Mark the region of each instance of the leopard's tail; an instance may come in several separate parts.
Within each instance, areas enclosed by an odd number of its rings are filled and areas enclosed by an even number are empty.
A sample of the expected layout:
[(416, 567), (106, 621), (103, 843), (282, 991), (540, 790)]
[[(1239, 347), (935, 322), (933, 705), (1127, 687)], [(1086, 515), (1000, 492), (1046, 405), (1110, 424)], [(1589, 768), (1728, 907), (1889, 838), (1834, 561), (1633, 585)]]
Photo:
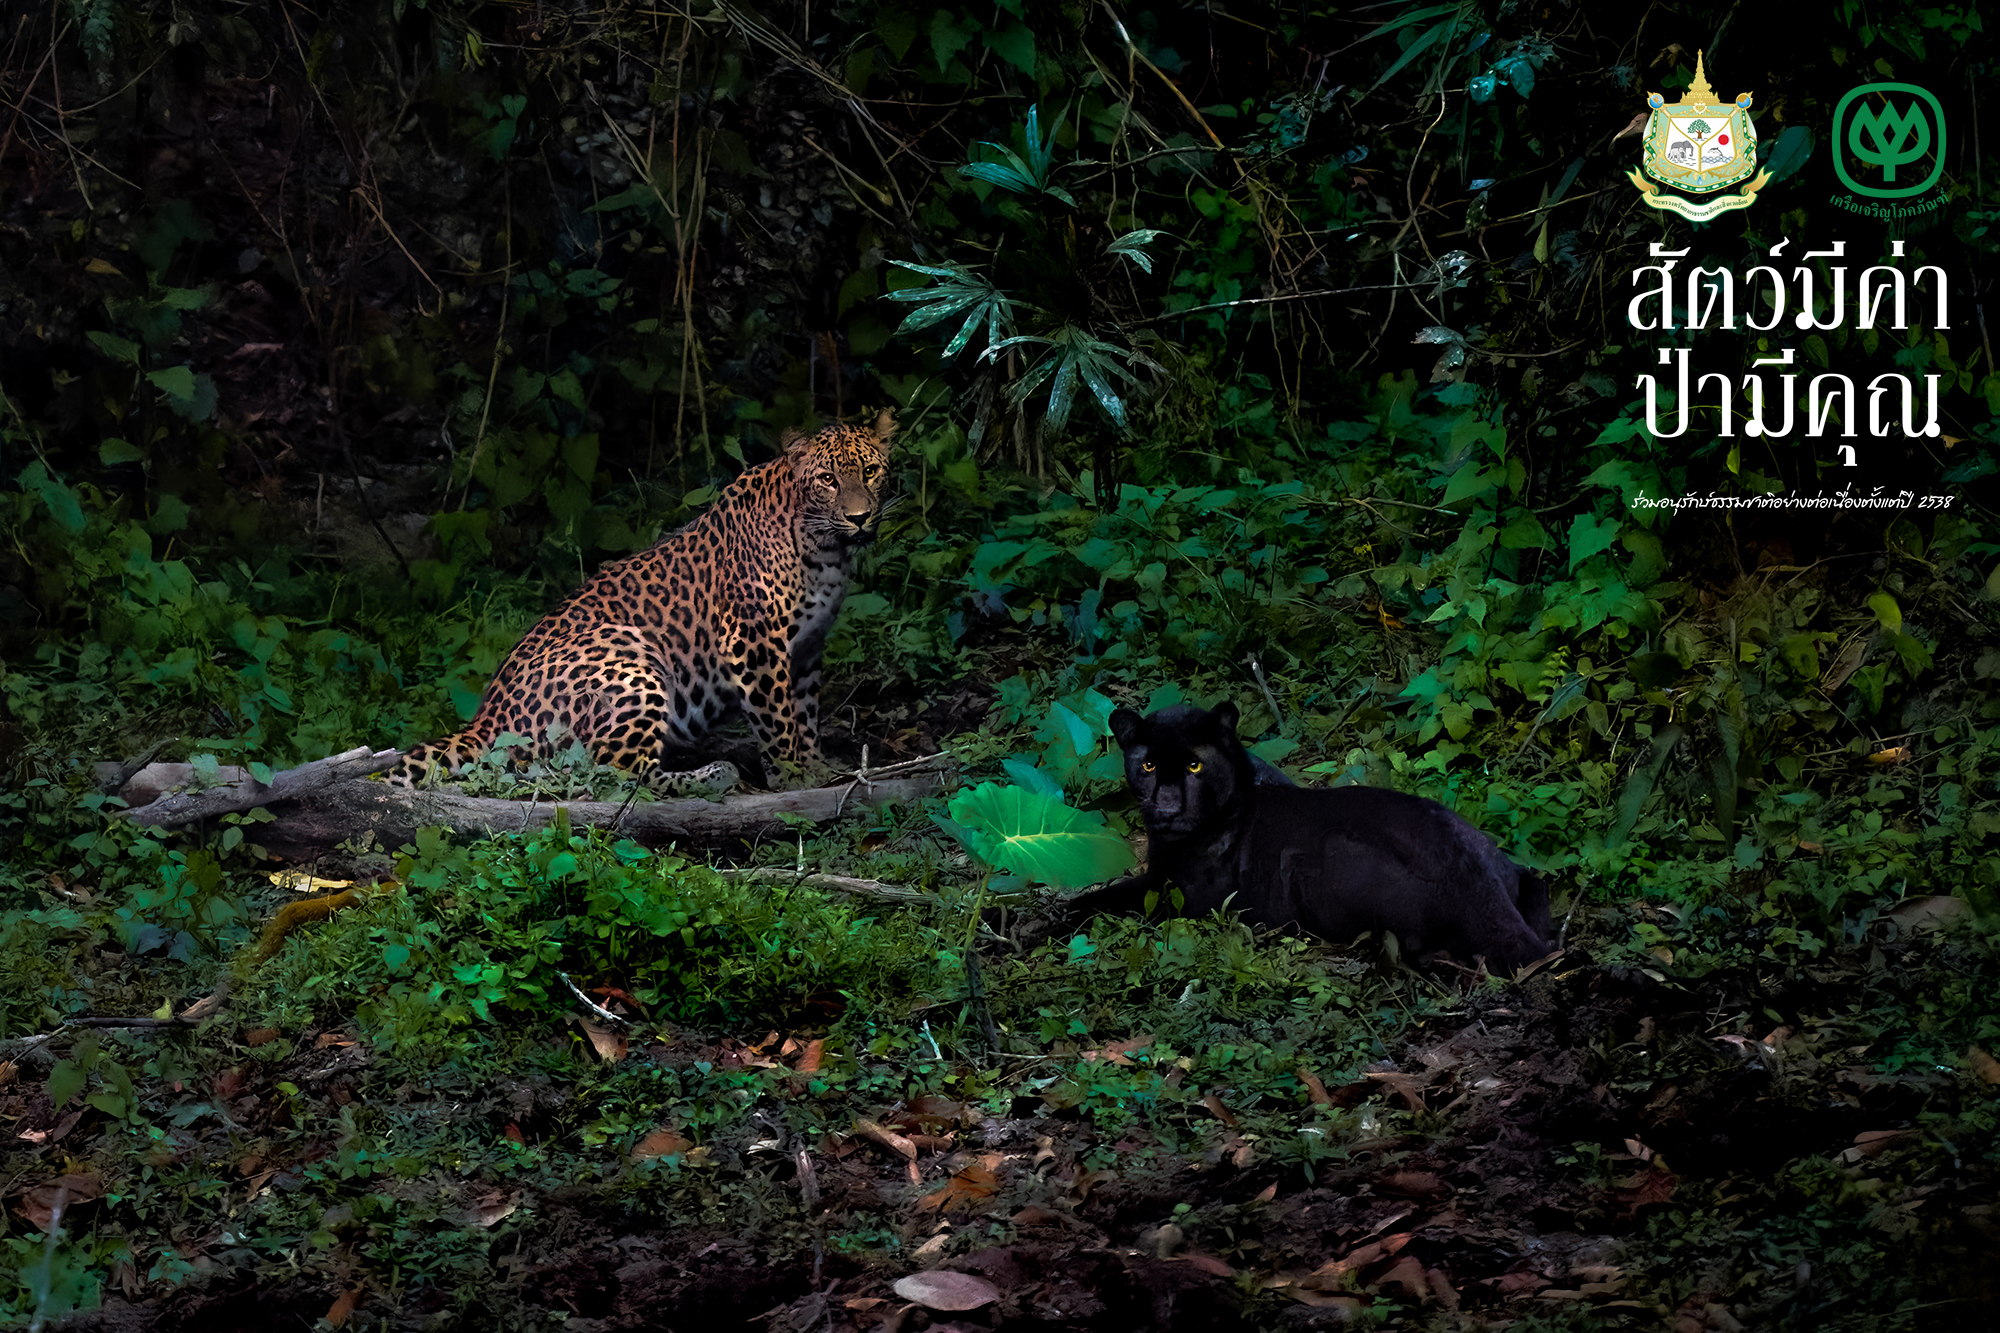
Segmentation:
[(497, 733), (477, 721), (452, 735), (412, 747), (399, 762), (381, 775), (382, 780), (398, 786), (415, 787), (434, 769), (448, 775), (481, 758), (488, 752)]

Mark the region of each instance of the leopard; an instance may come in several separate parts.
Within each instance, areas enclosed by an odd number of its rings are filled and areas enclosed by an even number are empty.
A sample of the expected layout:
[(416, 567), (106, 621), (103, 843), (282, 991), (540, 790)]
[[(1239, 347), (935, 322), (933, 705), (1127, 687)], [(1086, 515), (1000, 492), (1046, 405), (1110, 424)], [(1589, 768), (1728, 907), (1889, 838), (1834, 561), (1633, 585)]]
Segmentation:
[(517, 768), (580, 741), (595, 761), (624, 771), (661, 796), (708, 795), (734, 784), (735, 768), (723, 762), (690, 772), (672, 770), (667, 757), (686, 753), (719, 722), (739, 714), (747, 718), (768, 785), (825, 763), (819, 738), (823, 650), (852, 578), (856, 551), (877, 536), (889, 487), (894, 415), (884, 410), (871, 427), (832, 425), (813, 434), (785, 431), (778, 456), (738, 475), (697, 518), (640, 552), (606, 565), (529, 630), (500, 665), (469, 724), (451, 735), (412, 747), (384, 777), (394, 785), (413, 786), (433, 772), (454, 772), (489, 752), (508, 732), (526, 741), (506, 748), (508, 766)]

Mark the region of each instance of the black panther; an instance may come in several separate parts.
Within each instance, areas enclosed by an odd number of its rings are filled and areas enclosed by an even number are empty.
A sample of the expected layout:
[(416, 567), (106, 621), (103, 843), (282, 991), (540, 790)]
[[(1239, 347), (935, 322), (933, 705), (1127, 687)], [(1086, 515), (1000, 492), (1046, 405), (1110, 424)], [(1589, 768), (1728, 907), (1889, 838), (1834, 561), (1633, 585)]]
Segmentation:
[(1195, 915), (1221, 908), (1226, 898), (1249, 924), (1297, 927), (1338, 942), (1372, 930), (1394, 931), (1404, 955), (1427, 963), (1444, 951), (1467, 962), (1482, 957), (1495, 967), (1514, 968), (1541, 958), (1555, 948), (1546, 885), (1530, 870), (1517, 866), (1474, 826), (1436, 801), (1390, 790), (1355, 786), (1330, 789), (1298, 788), (1259, 771), (1236, 735), (1238, 709), (1226, 701), (1212, 712), (1176, 705), (1145, 717), (1121, 708), (1109, 719), (1149, 834), (1148, 869), (1072, 900), (1072, 911), (1130, 911), (1169, 882), (1182, 889), (1185, 911)]

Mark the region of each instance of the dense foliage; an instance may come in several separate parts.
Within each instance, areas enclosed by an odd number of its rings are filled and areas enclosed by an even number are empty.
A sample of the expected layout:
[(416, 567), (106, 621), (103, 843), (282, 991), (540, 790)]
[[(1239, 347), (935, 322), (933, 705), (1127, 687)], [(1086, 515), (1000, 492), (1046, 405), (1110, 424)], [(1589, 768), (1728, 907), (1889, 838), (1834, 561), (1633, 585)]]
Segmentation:
[[(1104, 1132), (1198, 1154), (1206, 1087), (1225, 1087), (1266, 1160), (1305, 1180), (1378, 1131), (1374, 1110), (1312, 1097), (1299, 1069), (1358, 1079), (1458, 999), (1222, 922), (1118, 923), (980, 960), (983, 908), (1120, 869), (1132, 821), (1107, 723), (1111, 708), (1234, 698), (1258, 753), (1304, 781), (1376, 781), (1444, 799), (1550, 878), (1581, 939), (1613, 969), (1711, 993), (1730, 1033), (1805, 1030), (1894, 1088), (1911, 1133), (1862, 1183), (1817, 1152), (1718, 1170), (1710, 1197), (1622, 1218), (1645, 1273), (1641, 1320), (1817, 1260), (1833, 1289), (1761, 1310), (1805, 1328), (1830, 1306), (1906, 1328), (1949, 1281), (1962, 1235), (1879, 1193), (1993, 1176), (1996, 898), (2000, 389), (1983, 312), (1997, 246), (1977, 127), (1989, 59), (1976, 6), (1842, 3), (1804, 34), (1789, 13), (1696, 3), (1611, 19), (1565, 3), (1185, 6), (638, 5), (359, 0), (317, 8), (80, 0), (11, 17), (0, 81), (0, 1037), (44, 1032), (82, 1014), (148, 1013), (235, 976), (238, 1018), (277, 1041), (88, 1034), (39, 1067), (51, 1108), (88, 1107), (117, 1195), (56, 1243), (11, 1214), (0, 1257), (0, 1312), (37, 1319), (95, 1299), (268, 1274), (300, 1233), (384, 1290), (445, 1289), (473, 1327), (492, 1234), (447, 1227), (462, 1198), (407, 1189), (444, 1153), (464, 1179), (554, 1190), (661, 1123), (753, 1162), (754, 1112), (816, 1136), (889, 1103), (944, 1096), (1006, 1116), (1027, 1097)], [(910, 884), (916, 903), (856, 903), (583, 833), (391, 849), (402, 885), (254, 965), (245, 946), (279, 890), (262, 877), (255, 817), (173, 839), (129, 827), (91, 765), (161, 758), (269, 769), (367, 744), (415, 743), (465, 718), (512, 641), (589, 567), (650, 543), (795, 426), (896, 406), (901, 494), (828, 646), (836, 753), (926, 748), (925, 708), (965, 695), (980, 725), (944, 737), (975, 784), (956, 798), (745, 854)], [(1893, 237), (1828, 203), (1831, 107), (1863, 76), (1930, 86), (1955, 128), (1936, 215), (1893, 236), (1941, 274), (1951, 326), (1815, 333), (1796, 345), (1815, 370), (1942, 375), (1941, 437), (1862, 439), (1852, 469), (1818, 440), (1727, 435), (1711, 411), (1684, 438), (1656, 438), (1634, 384), (1669, 343), (1736, 374), (1778, 345), (1738, 328), (1647, 335), (1627, 323), (1633, 274), (1661, 241), (1731, 268), (1844, 240), (1869, 264)], [(1626, 180), (1645, 92), (1687, 88), (1698, 48), (1717, 89), (1754, 88), (1769, 185), (1755, 207), (1698, 228), (1642, 208)], [(817, 1033), (826, 1063), (802, 1074), (746, 1057), (589, 1067), (567, 977), (665, 1023)], [(226, 1192), (197, 1138), (255, 1066), (271, 1087), (251, 1154), (299, 1177), (229, 1244), (188, 1240)], [(292, 1077), (308, 1030), (365, 1042), (429, 1100), (338, 1107)], [(731, 1213), (680, 1152), (658, 1152), (606, 1185), (619, 1207), (716, 1227)], [(883, 1209), (816, 1231), (774, 1202), (760, 1244), (888, 1261), (915, 1238)], [(1714, 1076), (1713, 1050), (1602, 1038), (1590, 1078), (1626, 1090)], [(1677, 510), (1642, 500), (1840, 490), (1950, 496), (1941, 509)], [(1593, 1122), (1562, 1147), (1565, 1177), (1609, 1189), (1617, 1138)], [(462, 1092), (493, 1112), (469, 1135), (441, 1109)], [(1909, 943), (1935, 916), (1971, 933), (1946, 947)], [(1408, 1134), (1443, 1134), (1440, 1117), (1408, 1107)]]

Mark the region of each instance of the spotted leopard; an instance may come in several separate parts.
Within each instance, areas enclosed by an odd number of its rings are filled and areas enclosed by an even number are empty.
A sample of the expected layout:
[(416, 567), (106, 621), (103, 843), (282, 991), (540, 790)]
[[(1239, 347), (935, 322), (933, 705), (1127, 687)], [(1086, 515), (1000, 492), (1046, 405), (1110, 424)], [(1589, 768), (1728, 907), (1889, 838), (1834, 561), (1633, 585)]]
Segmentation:
[(893, 419), (884, 411), (872, 430), (835, 426), (808, 437), (788, 432), (781, 455), (738, 476), (700, 516), (647, 550), (607, 565), (527, 633), (501, 665), (470, 724), (456, 734), (412, 748), (386, 778), (410, 786), (437, 764), (453, 770), (485, 754), (504, 732), (531, 739), (508, 754), (514, 764), (545, 756), (572, 738), (585, 744), (596, 761), (627, 770), (664, 795), (712, 785), (722, 764), (688, 774), (667, 771), (664, 755), (687, 748), (730, 713), (746, 714), (771, 782), (780, 763), (804, 764), (819, 759), (819, 692), (823, 647), (849, 584), (854, 548), (872, 539), (881, 516)]

